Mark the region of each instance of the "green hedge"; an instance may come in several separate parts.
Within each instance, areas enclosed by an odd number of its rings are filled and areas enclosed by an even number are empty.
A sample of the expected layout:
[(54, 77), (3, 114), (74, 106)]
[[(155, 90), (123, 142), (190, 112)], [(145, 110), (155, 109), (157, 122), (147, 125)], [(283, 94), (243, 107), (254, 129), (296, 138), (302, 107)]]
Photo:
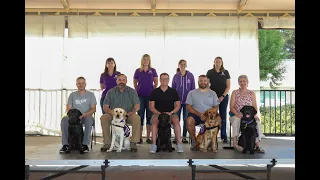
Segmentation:
[[(295, 104), (291, 104), (293, 105), (286, 105), (281, 106), (281, 114), (280, 111), (280, 106), (275, 108), (276, 107), (260, 107), (261, 119), (261, 126), (263, 133), (282, 134), (290, 135), (295, 134)], [(281, 123), (280, 120), (280, 113), (281, 115)], [(292, 131), (291, 133), (291, 129), (292, 127)]]

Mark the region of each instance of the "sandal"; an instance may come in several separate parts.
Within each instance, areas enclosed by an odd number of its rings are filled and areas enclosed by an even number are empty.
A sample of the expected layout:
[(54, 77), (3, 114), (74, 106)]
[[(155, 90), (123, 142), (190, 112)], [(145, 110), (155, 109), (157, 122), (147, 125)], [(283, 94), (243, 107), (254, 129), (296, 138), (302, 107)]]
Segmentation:
[(255, 150), (256, 152), (264, 154), (265, 152), (261, 147), (260, 145), (260, 147), (256, 147)]
[(239, 152), (243, 152), (243, 147), (236, 145), (238, 146), (234, 146), (234, 149)]

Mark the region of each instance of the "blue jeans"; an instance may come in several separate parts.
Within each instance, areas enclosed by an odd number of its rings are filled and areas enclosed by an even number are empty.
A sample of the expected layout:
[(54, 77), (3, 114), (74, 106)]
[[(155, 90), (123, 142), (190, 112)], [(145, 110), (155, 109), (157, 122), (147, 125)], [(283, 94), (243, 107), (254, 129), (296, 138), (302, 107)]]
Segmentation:
[(141, 118), (141, 126), (145, 125), (144, 124), (145, 110), (146, 112), (146, 125), (149, 126), (151, 125), (151, 120), (152, 114), (149, 107), (149, 97), (147, 96), (139, 96), (140, 102), (140, 110), (139, 108), (138, 114)]
[(183, 137), (186, 137), (187, 130), (186, 125), (186, 121), (188, 114), (188, 112), (186, 108), (186, 104), (181, 104), (181, 107), (177, 113), (176, 113), (179, 118), (179, 122), (181, 118), (181, 111), (183, 111), (182, 115), (183, 119)]
[(103, 103), (105, 98), (101, 98), (100, 100), (100, 104), (101, 108), (103, 114), (105, 114), (104, 110), (103, 109)]
[(224, 101), (220, 102), (219, 107), (219, 113), (222, 120), (221, 131), (220, 130), (221, 134), (220, 132), (221, 139), (227, 139), (226, 128), (226, 121), (227, 109), (229, 97), (230, 96), (226, 95), (223, 100)]

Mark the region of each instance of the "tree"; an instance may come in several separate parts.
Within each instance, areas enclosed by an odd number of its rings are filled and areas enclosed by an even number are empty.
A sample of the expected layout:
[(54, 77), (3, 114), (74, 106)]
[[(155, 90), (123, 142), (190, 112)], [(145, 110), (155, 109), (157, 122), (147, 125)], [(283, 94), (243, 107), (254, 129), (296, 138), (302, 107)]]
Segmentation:
[(270, 87), (273, 88), (277, 85), (278, 85), (282, 84), (278, 81), (281, 81), (284, 77), (283, 75), (286, 71), (286, 66), (284, 66), (283, 61), (287, 56), (287, 51), (284, 51), (285, 41), (285, 40), (280, 30), (265, 30), (261, 29), (263, 30), (259, 30), (259, 59), (260, 75), (260, 79), (261, 81), (265, 81), (270, 80)]
[(284, 51), (287, 51), (288, 53), (288, 54), (287, 58), (290, 59), (295, 59), (295, 30), (283, 30), (281, 31), (285, 39), (285, 42)]

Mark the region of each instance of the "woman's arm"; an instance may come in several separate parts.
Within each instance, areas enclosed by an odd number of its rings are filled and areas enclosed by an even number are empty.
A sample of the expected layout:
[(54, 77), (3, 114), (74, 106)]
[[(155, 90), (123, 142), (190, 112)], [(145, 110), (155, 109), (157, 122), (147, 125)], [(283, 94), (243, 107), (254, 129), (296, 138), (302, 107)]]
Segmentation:
[(230, 111), (236, 116), (240, 118), (242, 117), (242, 114), (237, 111), (235, 107), (235, 91), (233, 91), (231, 95), (230, 102)]
[(133, 84), (135, 89), (137, 89), (137, 85), (138, 81), (137, 79), (134, 79)]
[(104, 84), (102, 83), (100, 83), (100, 87), (102, 91), (104, 88)]
[(158, 77), (154, 77), (154, 89), (158, 87)]
[(255, 116), (255, 117), (260, 119), (260, 113), (257, 105), (256, 96), (254, 91), (252, 91), (252, 106), (256, 109), (257, 113)]

